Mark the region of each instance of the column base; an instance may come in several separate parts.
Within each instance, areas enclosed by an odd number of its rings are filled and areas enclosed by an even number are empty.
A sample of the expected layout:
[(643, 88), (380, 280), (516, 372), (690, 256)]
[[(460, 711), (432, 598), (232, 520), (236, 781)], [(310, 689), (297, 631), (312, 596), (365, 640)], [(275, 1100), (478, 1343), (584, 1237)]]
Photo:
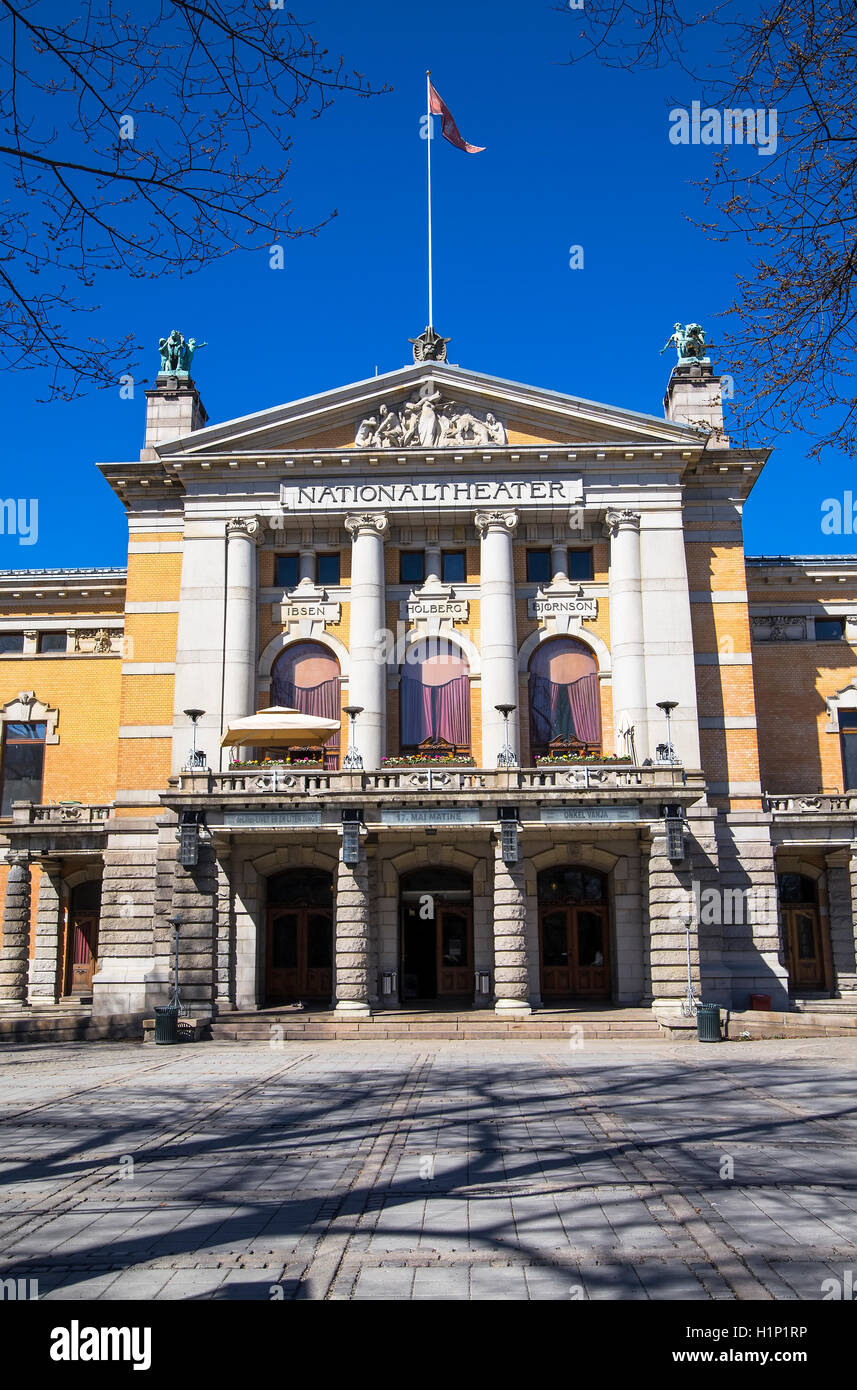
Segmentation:
[(339, 1016), (354, 1017), (371, 1017), (371, 1009), (368, 1003), (360, 1001), (341, 1000), (336, 1003), (334, 1012)]
[(25, 1000), (0, 1000), (0, 1013), (4, 1014), (13, 1013), (23, 1013), (30, 1011), (31, 1005)]
[(500, 1016), (512, 1018), (530, 1016), (533, 1012), (532, 1007), (528, 1001), (523, 1001), (507, 999), (500, 999), (495, 1002), (495, 1013)]

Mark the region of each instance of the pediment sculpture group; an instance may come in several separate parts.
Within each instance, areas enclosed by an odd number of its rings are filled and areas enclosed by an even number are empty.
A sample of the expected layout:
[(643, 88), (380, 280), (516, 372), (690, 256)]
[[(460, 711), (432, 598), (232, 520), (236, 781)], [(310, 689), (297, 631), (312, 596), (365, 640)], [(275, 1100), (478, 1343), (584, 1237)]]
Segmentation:
[(475, 447), (507, 444), (506, 427), (490, 412), (483, 414), (444, 399), (437, 390), (405, 403), (399, 408), (382, 404), (377, 414), (369, 416), (360, 423), (355, 438), (355, 447), (384, 449), (406, 447), (443, 448), (455, 445)]

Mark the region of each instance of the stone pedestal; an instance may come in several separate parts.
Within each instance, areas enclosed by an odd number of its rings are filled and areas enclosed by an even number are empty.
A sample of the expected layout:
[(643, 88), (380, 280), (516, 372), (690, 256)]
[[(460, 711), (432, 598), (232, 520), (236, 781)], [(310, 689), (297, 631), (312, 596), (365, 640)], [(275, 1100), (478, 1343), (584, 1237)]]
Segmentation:
[(369, 868), (365, 853), (361, 853), (360, 862), (356, 865), (347, 865), (340, 859), (338, 866), (335, 917), (335, 1010), (337, 1014), (353, 1016), (370, 1014), (370, 919)]
[(0, 947), (0, 1008), (20, 1007), (26, 1002), (30, 920), (30, 897), (31, 885), (28, 855), (11, 852), (6, 856), (9, 866), (6, 885), (2, 925), (2, 943)]
[(61, 935), (61, 866), (58, 862), (41, 860), (40, 865), (40, 879), (38, 896), (35, 947), (29, 970), (29, 1003), (34, 1004), (50, 1005), (58, 1002), (59, 954)]
[(506, 1017), (528, 1016), (531, 1012), (529, 966), (526, 935), (527, 922), (525, 868), (523, 861), (506, 865), (501, 856), (501, 840), (495, 841), (494, 892), (495, 1012)]
[(386, 645), (383, 640), (386, 624), (384, 540), (389, 528), (388, 518), (384, 514), (368, 513), (348, 516), (344, 524), (352, 539), (350, 606), (350, 647), (349, 704), (363, 708), (356, 725), (356, 742), (366, 770), (379, 769), (386, 748)]
[(477, 512), (474, 521), (481, 540), (480, 589), (482, 679), (481, 685), (482, 739), (482, 767), (495, 767), (504, 743), (504, 720), (495, 708), (498, 703), (516, 707), (509, 718), (509, 741), (516, 756), (520, 757), (519, 705), (513, 541), (519, 518), (514, 511)]

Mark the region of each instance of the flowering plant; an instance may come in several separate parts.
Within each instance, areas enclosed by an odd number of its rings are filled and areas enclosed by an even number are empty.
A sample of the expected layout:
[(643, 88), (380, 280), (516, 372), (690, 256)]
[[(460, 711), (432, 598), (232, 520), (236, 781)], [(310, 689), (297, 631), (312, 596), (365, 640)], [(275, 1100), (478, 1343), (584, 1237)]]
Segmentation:
[(398, 755), (382, 758), (382, 768), (401, 768), (426, 766), (433, 767), (475, 767), (475, 760), (469, 755), (435, 754), (425, 753), (423, 754)]
[(230, 770), (258, 769), (264, 771), (280, 768), (295, 767), (300, 769), (319, 768), (323, 766), (322, 761), (316, 758), (276, 759), (266, 759), (259, 760), (236, 761), (230, 764)]
[(548, 753), (536, 757), (536, 766), (595, 764), (631, 764), (631, 757), (613, 754), (581, 753), (570, 754)]

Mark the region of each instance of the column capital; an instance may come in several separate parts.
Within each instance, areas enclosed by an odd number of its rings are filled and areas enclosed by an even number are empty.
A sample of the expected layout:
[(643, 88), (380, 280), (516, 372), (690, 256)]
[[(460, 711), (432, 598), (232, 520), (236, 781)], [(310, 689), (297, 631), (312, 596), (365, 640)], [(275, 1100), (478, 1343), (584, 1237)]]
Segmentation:
[(630, 509), (622, 509), (608, 508), (605, 518), (605, 526), (610, 535), (615, 536), (621, 530), (629, 530), (640, 531), (641, 514)]
[(383, 539), (389, 530), (389, 520), (385, 513), (361, 513), (347, 515), (343, 525), (354, 540), (362, 533), (368, 533), (378, 535)]
[(259, 545), (263, 539), (263, 525), (258, 517), (233, 517), (226, 522), (226, 532), (228, 540), (234, 537), (249, 539)]
[(23, 868), (29, 870), (32, 862), (30, 852), (26, 850), (10, 849), (6, 853), (6, 862), (9, 868)]
[(514, 510), (498, 511), (481, 511), (476, 513), (474, 517), (474, 525), (482, 539), (490, 530), (499, 530), (504, 531), (511, 536), (515, 533), (518, 523), (518, 515)]

